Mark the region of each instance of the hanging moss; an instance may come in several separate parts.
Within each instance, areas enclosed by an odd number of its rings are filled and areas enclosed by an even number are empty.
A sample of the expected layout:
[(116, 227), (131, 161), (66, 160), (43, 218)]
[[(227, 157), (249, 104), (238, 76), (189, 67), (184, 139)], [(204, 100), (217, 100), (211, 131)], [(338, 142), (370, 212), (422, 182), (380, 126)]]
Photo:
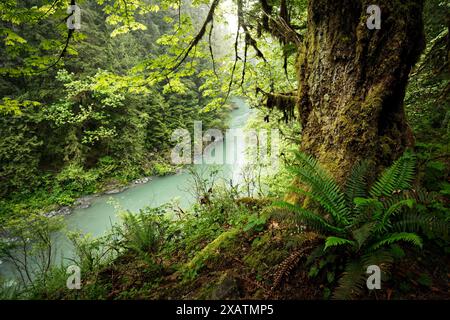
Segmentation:
[(286, 123), (291, 120), (295, 119), (296, 96), (296, 92), (280, 93), (268, 93), (263, 91), (262, 89), (258, 88), (257, 91), (261, 93), (265, 96), (265, 103), (266, 107), (270, 110), (277, 109), (283, 112), (283, 118)]

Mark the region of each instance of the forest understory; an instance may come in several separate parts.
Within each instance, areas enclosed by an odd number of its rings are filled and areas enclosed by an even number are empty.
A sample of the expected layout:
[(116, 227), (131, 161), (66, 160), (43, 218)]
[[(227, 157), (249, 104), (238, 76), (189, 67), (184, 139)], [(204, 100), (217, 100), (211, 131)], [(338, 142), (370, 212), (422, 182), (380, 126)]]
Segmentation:
[[(450, 300), (450, 263), (450, 3), (438, 0), (378, 1), (381, 11), (380, 27), (369, 28), (378, 11), (368, 11), (369, 1), (284, 0), (180, 1), (115, 0), (79, 1), (82, 29), (70, 26), (75, 10), (67, 16), (67, 5), (75, 6), (75, 1), (5, 1), (0, 5), (0, 299), (81, 300), (228, 300)], [(177, 198), (156, 207), (151, 201), (137, 212), (114, 207), (119, 222), (109, 224), (102, 236), (94, 237), (79, 230), (68, 230), (66, 217), (47, 212), (76, 206), (81, 197), (122, 191), (124, 187), (147, 178), (174, 177), (181, 172), (191, 179), (188, 189), (194, 198), (186, 209)], [(239, 184), (213, 168), (202, 173), (189, 164), (173, 164), (174, 149), (182, 139), (188, 139), (189, 156), (196, 151), (194, 126), (201, 120), (202, 152), (215, 142), (202, 136), (211, 129), (223, 132), (242, 114), (229, 118), (244, 105), (250, 107), (244, 129), (280, 133), (279, 143), (272, 136), (267, 142), (280, 164), (274, 168), (272, 159), (254, 155), (267, 145), (258, 140), (241, 154), (258, 160), (241, 168)], [(56, 243), (61, 235), (70, 243), (74, 257), (55, 263)], [(75, 266), (82, 274), (75, 289), (68, 285), (68, 265)], [(15, 270), (15, 280), (2, 275), (2, 263)], [(370, 287), (371, 268), (381, 276)], [(175, 193), (175, 184), (162, 193)], [(173, 136), (181, 129), (187, 136)]]

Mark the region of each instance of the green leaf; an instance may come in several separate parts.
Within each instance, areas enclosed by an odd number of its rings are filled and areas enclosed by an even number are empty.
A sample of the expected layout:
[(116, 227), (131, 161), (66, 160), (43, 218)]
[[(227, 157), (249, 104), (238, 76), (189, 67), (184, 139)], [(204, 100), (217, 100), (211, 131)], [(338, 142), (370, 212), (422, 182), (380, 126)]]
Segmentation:
[(412, 209), (415, 203), (416, 202), (412, 199), (404, 199), (395, 203), (388, 208), (384, 214), (381, 219), (377, 219), (379, 220), (378, 224), (377, 229), (382, 230), (387, 230), (387, 227), (391, 225), (389, 221), (390, 217), (394, 215), (401, 211), (402, 208), (406, 206)]
[(338, 286), (333, 294), (333, 299), (340, 299), (345, 300), (353, 298), (362, 291), (363, 286), (366, 278), (365, 275), (365, 271), (360, 261), (352, 261), (347, 264), (344, 272), (338, 282)]
[(325, 244), (324, 251), (328, 249), (329, 247), (345, 245), (350, 245), (355, 246), (356, 244), (355, 242), (347, 239), (336, 237), (331, 236), (333, 237), (328, 237), (325, 242)]
[(296, 166), (288, 167), (288, 170), (297, 175), (301, 182), (305, 183), (310, 188), (309, 193), (314, 195), (314, 199), (320, 203), (331, 215), (336, 223), (340, 226), (346, 226), (349, 222), (350, 211), (347, 206), (344, 194), (337, 183), (325, 169), (311, 156), (298, 151), (294, 151), (295, 156), (298, 163)]
[(384, 171), (382, 175), (375, 183), (372, 187), (369, 193), (374, 198), (378, 198), (382, 196), (388, 196), (392, 195), (394, 191), (401, 190), (409, 189), (411, 187), (410, 183), (414, 176), (415, 161), (415, 157), (411, 154), (405, 153), (402, 157), (397, 160), (388, 168)]
[(401, 233), (394, 233), (390, 234), (383, 239), (374, 244), (370, 249), (375, 250), (385, 245), (389, 245), (394, 243), (400, 241), (408, 242), (422, 248), (422, 239), (417, 235), (413, 233), (403, 232), (399, 232)]
[(368, 161), (362, 161), (354, 165), (351, 172), (346, 182), (345, 187), (345, 193), (347, 200), (349, 204), (353, 203), (355, 198), (365, 198), (367, 195), (367, 184), (366, 177), (369, 167)]
[(344, 231), (344, 229), (336, 227), (327, 222), (326, 220), (316, 213), (302, 208), (300, 206), (291, 204), (283, 201), (274, 202), (273, 206), (290, 211), (297, 214), (297, 216), (301, 221), (305, 223), (309, 226), (316, 229), (323, 229), (329, 232), (333, 232), (340, 233)]
[(371, 222), (364, 224), (363, 226), (357, 229), (352, 232), (353, 236), (357, 242), (358, 244), (358, 248), (361, 248), (366, 241), (370, 236), (375, 223)]

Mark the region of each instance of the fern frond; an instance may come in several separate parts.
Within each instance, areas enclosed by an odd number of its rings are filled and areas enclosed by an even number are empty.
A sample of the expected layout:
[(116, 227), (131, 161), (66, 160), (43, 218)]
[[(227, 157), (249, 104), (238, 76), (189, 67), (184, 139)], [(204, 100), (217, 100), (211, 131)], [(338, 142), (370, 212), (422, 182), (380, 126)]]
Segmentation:
[(346, 239), (332, 236), (326, 238), (324, 250), (325, 251), (330, 247), (346, 245), (356, 246), (356, 243), (353, 241)]
[(368, 169), (369, 169), (369, 165), (368, 161), (361, 161), (354, 165), (348, 178), (346, 182), (344, 190), (345, 190), (345, 194), (348, 205), (351, 206), (353, 205), (353, 199), (358, 197), (361, 198), (365, 198), (367, 195), (367, 181), (366, 181)]
[(273, 206), (290, 211), (296, 214), (299, 220), (304, 223), (308, 226), (319, 231), (323, 231), (324, 230), (329, 232), (338, 233), (342, 233), (343, 229), (334, 226), (329, 223), (323, 218), (319, 215), (315, 213), (302, 208), (302, 207), (283, 201), (278, 201), (273, 203)]
[(419, 213), (415, 212), (406, 212), (401, 216), (400, 220), (393, 224), (392, 229), (393, 231), (402, 232), (417, 232), (421, 231), (425, 233), (432, 234), (440, 237), (444, 239), (448, 238), (449, 231), (450, 227), (449, 223), (442, 219), (438, 219), (430, 214)]
[(368, 266), (373, 265), (379, 266), (382, 271), (382, 280), (384, 275), (388, 273), (394, 261), (392, 254), (386, 250), (377, 250), (364, 255), (363, 255), (359, 261), (354, 261), (347, 264), (345, 271), (339, 280), (338, 285), (334, 292), (333, 297), (335, 299), (344, 299), (346, 300), (355, 298), (362, 293), (364, 288), (367, 277), (366, 271)]
[(358, 245), (358, 248), (361, 248), (370, 236), (374, 228), (375, 224), (374, 222), (368, 222), (363, 225), (359, 228), (353, 231), (352, 234)]
[(361, 215), (368, 215), (371, 217), (377, 217), (381, 215), (383, 211), (384, 206), (383, 206), (382, 202), (377, 199), (371, 198), (360, 198), (358, 197), (353, 199), (353, 200), (355, 204), (355, 210), (357, 214), (353, 216), (352, 224), (355, 225), (355, 222), (361, 220), (359, 217)]
[(415, 161), (415, 157), (412, 155), (407, 153), (393, 163), (390, 167), (386, 169), (378, 180), (374, 184), (370, 190), (369, 194), (374, 198), (378, 198), (382, 196), (390, 196), (394, 191), (399, 190), (409, 189), (411, 187), (410, 183), (413, 179), (414, 175)]
[(356, 297), (361, 294), (366, 277), (365, 276), (365, 271), (361, 262), (359, 261), (352, 261), (347, 264), (344, 272), (338, 282), (338, 286), (335, 290), (333, 294), (333, 299), (344, 300), (348, 300)]
[(316, 202), (328, 213), (330, 213), (333, 218), (333, 221), (336, 222), (336, 219), (334, 219), (334, 215), (331, 213), (333, 209), (331, 207), (328, 202), (321, 197), (321, 196), (316, 193), (309, 192), (295, 186), (288, 186), (288, 190), (297, 194), (306, 196), (307, 197)]
[(375, 265), (379, 266), (381, 270), (385, 273), (387, 273), (394, 262), (394, 258), (392, 254), (392, 253), (387, 250), (380, 249), (380, 250), (373, 251), (363, 255), (361, 259), (363, 264), (363, 267), (366, 268), (371, 265)]
[(390, 244), (388, 245), (401, 241), (408, 242), (422, 248), (422, 240), (417, 234), (413, 233), (403, 232), (399, 232), (401, 233), (393, 233), (388, 235), (383, 239), (377, 242), (373, 245), (371, 246), (370, 250), (376, 250), (385, 245)]
[(326, 170), (322, 168), (320, 164), (313, 157), (297, 151), (295, 153), (298, 166), (287, 168), (292, 172), (298, 176), (300, 180), (304, 183), (311, 189), (310, 192), (316, 196), (322, 206), (331, 214), (333, 218), (338, 224), (343, 225), (348, 224), (349, 216), (350, 213), (346, 205), (345, 196), (338, 185)]
[(418, 189), (407, 191), (407, 197), (410, 198), (415, 199), (416, 203), (426, 204), (424, 205), (429, 204), (435, 201), (436, 201), (436, 193), (434, 192), (430, 192), (419, 187)]
[(392, 206), (398, 202), (405, 200), (412, 199), (410, 200), (415, 200), (415, 198), (409, 190), (403, 190), (400, 192), (398, 192), (391, 195), (387, 197), (383, 197), (383, 203), (385, 208), (388, 208)]
[(366, 210), (360, 213), (359, 213), (353, 217), (352, 216), (351, 225), (351, 229), (359, 228), (357, 227), (363, 225), (366, 223), (373, 220), (373, 212), (370, 211), (372, 210)]
[(412, 199), (405, 199), (397, 202), (393, 204), (386, 210), (385, 211), (381, 218), (377, 219), (378, 221), (377, 226), (377, 230), (379, 231), (384, 230), (382, 231), (387, 231), (390, 226), (391, 228), (390, 218), (395, 215), (397, 214), (406, 206), (411, 209), (412, 209), (415, 203), (416, 202)]

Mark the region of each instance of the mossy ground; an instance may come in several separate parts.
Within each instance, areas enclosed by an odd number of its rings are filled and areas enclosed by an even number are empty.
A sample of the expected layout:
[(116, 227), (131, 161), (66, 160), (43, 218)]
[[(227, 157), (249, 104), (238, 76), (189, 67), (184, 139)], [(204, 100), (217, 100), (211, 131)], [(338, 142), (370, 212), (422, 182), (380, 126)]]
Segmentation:
[[(319, 241), (316, 234), (300, 230), (293, 223), (289, 216), (270, 214), (262, 230), (249, 230), (245, 231), (241, 228), (231, 227), (224, 231), (195, 254), (192, 258), (187, 258), (181, 251), (164, 261), (162, 271), (156, 278), (149, 265), (131, 256), (123, 256), (105, 269), (100, 272), (97, 281), (107, 286), (101, 298), (112, 299), (287, 299), (296, 299), (305, 300), (326, 298), (326, 292), (333, 289), (334, 285), (327, 282), (326, 276), (310, 277), (309, 273), (310, 269), (305, 264), (307, 254), (294, 265), (288, 275), (284, 277), (278, 286), (274, 287), (275, 278), (281, 264), (294, 252), (303, 248), (307, 243)], [(375, 292), (367, 291), (360, 299), (449, 299), (448, 285), (449, 267), (449, 257), (441, 258), (438, 247), (431, 245), (427, 251), (406, 251), (406, 258), (393, 269), (389, 280), (385, 283), (386, 289)]]
[[(161, 227), (175, 228), (163, 236), (164, 240), (157, 251), (149, 253), (124, 250), (112, 260), (82, 270), (82, 290), (67, 290), (65, 285), (68, 278), (64, 268), (57, 269), (47, 278), (46, 283), (36, 283), (26, 298), (47, 299), (293, 299), (306, 300), (329, 299), (337, 285), (343, 269), (333, 268), (338, 271), (331, 281), (326, 267), (312, 276), (312, 265), (306, 262), (314, 249), (323, 240), (317, 234), (304, 229), (292, 213), (276, 210), (271, 206), (272, 200), (248, 198), (232, 199), (219, 194), (207, 205), (194, 207), (194, 214), (185, 218), (184, 222), (175, 222), (171, 220), (155, 220)], [(448, 254), (442, 253), (443, 247), (430, 240), (422, 250), (405, 249), (404, 257), (395, 264), (381, 290), (371, 291), (365, 290), (358, 299), (450, 299), (448, 284), (450, 272), (450, 260)], [(155, 213), (151, 210), (139, 214), (154, 217)], [(298, 260), (289, 259), (300, 252)]]
[[(301, 248), (303, 242), (316, 236), (311, 233), (301, 233), (291, 228), (291, 226), (274, 217), (270, 217), (262, 231), (256, 232), (233, 228), (223, 232), (214, 240), (208, 244), (191, 259), (183, 263), (177, 271), (171, 272), (161, 277), (157, 284), (150, 289), (143, 285), (132, 298), (143, 299), (259, 299), (279, 298), (308, 299), (321, 298), (320, 288), (312, 281), (305, 281), (308, 273), (300, 269), (295, 271), (292, 276), (294, 286), (285, 286), (272, 290), (274, 275), (279, 264), (289, 256), (292, 251)], [(124, 264), (119, 263), (116, 267), (125, 271), (124, 277), (134, 272), (130, 270), (132, 263), (128, 262)], [(136, 283), (136, 279), (127, 279), (128, 283)], [(113, 295), (108, 298), (118, 298), (124, 295)], [(137, 271), (136, 276), (142, 281), (141, 277)]]
[[(278, 287), (273, 288), (274, 276), (281, 262), (287, 258), (294, 248), (301, 248), (303, 242), (314, 234), (299, 234), (295, 235), (279, 230), (275, 232), (268, 229), (252, 236), (245, 233), (237, 233), (234, 241), (227, 241), (208, 257), (204, 267), (193, 279), (185, 279), (177, 272), (169, 273), (161, 277), (157, 283), (146, 287), (144, 265), (138, 266), (131, 262), (122, 265), (115, 281), (122, 284), (108, 294), (108, 299), (207, 299), (284, 299), (307, 300), (324, 299), (324, 294), (330, 287), (326, 280), (320, 278), (311, 278), (308, 274), (309, 269), (304, 265), (305, 259), (300, 261)], [(395, 299), (450, 299), (448, 283), (450, 262), (448, 258), (443, 259), (429, 258), (439, 256), (434, 248), (418, 255), (417, 252), (409, 252), (409, 256), (393, 269), (389, 280), (385, 284), (387, 289), (368, 293), (360, 298), (364, 299), (390, 300)], [(291, 242), (292, 247), (284, 245)], [(108, 282), (113, 279), (108, 277)]]

